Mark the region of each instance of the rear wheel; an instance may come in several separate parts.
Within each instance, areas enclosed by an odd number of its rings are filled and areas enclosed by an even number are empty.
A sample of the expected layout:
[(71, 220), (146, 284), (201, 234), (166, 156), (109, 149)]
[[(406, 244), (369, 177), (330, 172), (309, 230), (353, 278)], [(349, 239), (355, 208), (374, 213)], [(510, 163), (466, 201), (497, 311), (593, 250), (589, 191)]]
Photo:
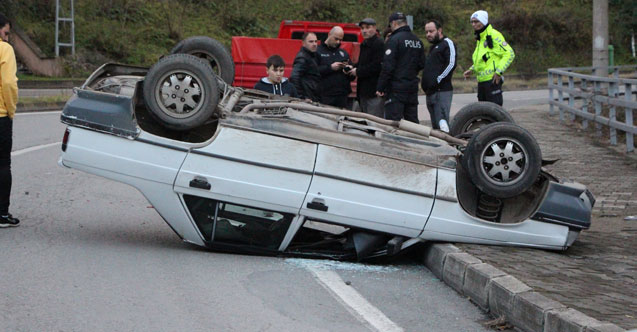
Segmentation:
[(541, 168), (541, 151), (535, 139), (527, 130), (514, 124), (508, 123), (495, 123), (484, 126), (473, 135), (465, 151), (463, 158), (464, 165), (468, 172), (473, 183), (484, 193), (499, 198), (506, 198), (518, 195), (529, 189), (537, 179)]
[(188, 130), (202, 125), (213, 115), (219, 99), (219, 95), (217, 82), (210, 66), (200, 59), (194, 56), (185, 54), (174, 54), (162, 58), (150, 68), (144, 80), (144, 101), (151, 114), (155, 117), (167, 128), (177, 130)]
[(234, 63), (232, 57), (223, 44), (214, 39), (204, 36), (194, 36), (181, 41), (171, 50), (171, 54), (176, 54), (180, 53), (193, 55), (200, 58), (209, 63), (215, 74), (228, 84), (232, 84), (235, 74)]
[(450, 134), (456, 137), (460, 135), (470, 134), (486, 125), (497, 122), (505, 122), (514, 123), (514, 121), (510, 115), (501, 106), (491, 102), (475, 102), (461, 108), (459, 112), (454, 116), (450, 126)]

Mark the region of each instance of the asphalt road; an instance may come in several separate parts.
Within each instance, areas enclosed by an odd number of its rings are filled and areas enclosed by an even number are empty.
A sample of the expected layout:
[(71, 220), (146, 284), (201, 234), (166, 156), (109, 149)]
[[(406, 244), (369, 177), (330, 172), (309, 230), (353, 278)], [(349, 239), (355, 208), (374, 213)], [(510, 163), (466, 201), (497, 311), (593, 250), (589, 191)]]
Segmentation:
[[(504, 100), (503, 107), (508, 110), (511, 110), (531, 105), (546, 104), (549, 97), (548, 90), (544, 89), (544, 90), (509, 91), (504, 92), (503, 99)], [(451, 116), (458, 112), (465, 105), (478, 101), (476, 93), (472, 93), (468, 94), (454, 94), (452, 99)], [(418, 117), (420, 121), (430, 121), (430, 116), (426, 106), (426, 98), (424, 95), (419, 97)]]
[(375, 265), (237, 255), (211, 252), (181, 242), (139, 192), (128, 186), (58, 166), (59, 145), (64, 129), (59, 122), (59, 112), (18, 114), (14, 121), (13, 186), (11, 212), (23, 221), (20, 227), (0, 230), (0, 331), (363, 331), (487, 331), (481, 323), (490, 319), (466, 299), (459, 296), (421, 265), (408, 260), (397, 261), (393, 264)]

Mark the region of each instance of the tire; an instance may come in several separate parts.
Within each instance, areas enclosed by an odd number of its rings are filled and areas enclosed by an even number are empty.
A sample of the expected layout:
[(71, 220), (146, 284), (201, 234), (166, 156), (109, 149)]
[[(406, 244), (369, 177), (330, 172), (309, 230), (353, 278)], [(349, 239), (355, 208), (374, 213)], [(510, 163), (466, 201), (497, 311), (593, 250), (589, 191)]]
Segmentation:
[(213, 72), (229, 85), (233, 83), (235, 72), (234, 63), (231, 55), (225, 47), (225, 46), (216, 40), (205, 36), (194, 36), (181, 41), (171, 50), (171, 54), (178, 54), (180, 53), (193, 55), (203, 59), (208, 62), (213, 70)]
[(542, 159), (540, 149), (535, 139), (527, 130), (514, 124), (502, 122), (486, 125), (473, 135), (467, 146), (463, 158), (463, 165), (468, 172), (471, 179), (478, 189), (487, 194), (499, 198), (509, 198), (520, 194), (526, 191), (534, 184), (540, 172)]
[(475, 131), (488, 124), (499, 122), (504, 122), (515, 123), (512, 117), (500, 105), (490, 102), (476, 102), (465, 106), (454, 116), (450, 126), (450, 134), (455, 137)]
[(150, 68), (143, 82), (143, 92), (145, 104), (152, 115), (166, 128), (182, 131), (192, 129), (203, 124), (213, 115), (219, 99), (218, 85), (211, 68), (208, 64), (199, 58), (186, 54), (174, 54), (162, 58)]

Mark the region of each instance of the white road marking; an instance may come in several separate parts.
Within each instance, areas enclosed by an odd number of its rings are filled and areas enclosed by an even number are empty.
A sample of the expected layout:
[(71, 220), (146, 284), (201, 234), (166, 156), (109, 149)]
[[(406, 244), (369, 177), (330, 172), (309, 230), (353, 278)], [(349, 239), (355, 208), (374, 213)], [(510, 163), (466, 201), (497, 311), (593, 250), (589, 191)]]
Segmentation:
[(40, 115), (55, 114), (59, 114), (63, 111), (59, 110), (61, 111), (47, 111), (29, 112), (22, 112), (16, 113), (16, 116), (21, 116), (36, 115)]
[(61, 144), (61, 142), (57, 142), (53, 143), (35, 146), (11, 152), (11, 156), (13, 157), (17, 156), (31, 152), (43, 149), (54, 146), (57, 146)]
[(356, 316), (369, 324), (376, 330), (382, 332), (388, 331), (391, 332), (403, 332), (404, 330), (388, 318), (378, 309), (372, 305), (359, 293), (351, 286), (345, 284), (338, 274), (332, 271), (325, 270), (307, 265), (307, 269), (312, 272), (322, 286), (332, 293), (335, 298), (340, 302), (351, 312)]

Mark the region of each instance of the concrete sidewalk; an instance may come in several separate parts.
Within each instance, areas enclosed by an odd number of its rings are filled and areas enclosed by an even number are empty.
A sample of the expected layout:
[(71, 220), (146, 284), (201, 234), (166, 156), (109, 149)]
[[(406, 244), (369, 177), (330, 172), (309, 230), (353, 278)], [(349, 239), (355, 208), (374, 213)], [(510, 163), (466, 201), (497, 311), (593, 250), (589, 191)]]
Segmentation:
[[(579, 130), (577, 124), (561, 124), (557, 115), (549, 115), (548, 105), (535, 105), (510, 112), (517, 123), (530, 130), (537, 139), (546, 158), (560, 158), (559, 162), (546, 168), (553, 174), (563, 179), (570, 179), (584, 184), (592, 191), (596, 198), (591, 229), (582, 232), (579, 239), (566, 252), (555, 252), (535, 249), (459, 244), (455, 247), (450, 245), (436, 245), (427, 254), (428, 265), (439, 270), (439, 276), (453, 287), (496, 316), (503, 316), (523, 331), (618, 331), (637, 328), (637, 260), (635, 256), (637, 245), (637, 221), (627, 217), (637, 215), (637, 158), (610, 147), (590, 132)], [(472, 283), (483, 283), (479, 289), (487, 294), (471, 294)], [(454, 287), (454, 274), (461, 274), (460, 286)]]

